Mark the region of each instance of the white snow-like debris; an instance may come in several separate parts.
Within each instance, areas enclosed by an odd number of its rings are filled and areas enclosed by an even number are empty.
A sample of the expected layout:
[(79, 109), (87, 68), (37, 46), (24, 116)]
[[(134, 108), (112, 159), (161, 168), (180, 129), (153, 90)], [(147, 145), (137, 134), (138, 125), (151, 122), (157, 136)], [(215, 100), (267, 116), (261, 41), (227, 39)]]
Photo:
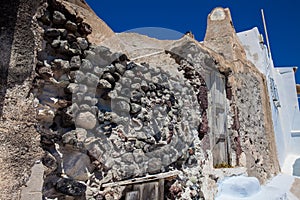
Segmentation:
[[(236, 198), (241, 198), (250, 197), (254, 195), (260, 191), (260, 184), (257, 178), (253, 177), (238, 176), (234, 177), (226, 178), (219, 186), (219, 192), (220, 196), (216, 199), (222, 199), (225, 197)], [(224, 197), (223, 198), (219, 198), (222, 197)]]
[(289, 175), (280, 174), (272, 179), (265, 186), (261, 186), (256, 178), (252, 177), (239, 176), (235, 177), (230, 177), (219, 183), (218, 192), (219, 190), (216, 200), (298, 200), (290, 191), (290, 187), (291, 188), (295, 178)]

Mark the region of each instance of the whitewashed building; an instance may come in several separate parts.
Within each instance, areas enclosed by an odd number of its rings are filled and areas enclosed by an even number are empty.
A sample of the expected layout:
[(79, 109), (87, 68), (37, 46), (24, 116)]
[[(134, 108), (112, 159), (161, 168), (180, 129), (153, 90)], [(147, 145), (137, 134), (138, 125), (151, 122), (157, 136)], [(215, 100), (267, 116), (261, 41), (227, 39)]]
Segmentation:
[(275, 67), (271, 56), (266, 45), (264, 45), (263, 38), (256, 27), (255, 28), (237, 34), (246, 51), (247, 59), (253, 63), (265, 76), (267, 81), (271, 107), (272, 109), (272, 116), (277, 148), (278, 158), (282, 172), (297, 175), (296, 168), (294, 164), (299, 157), (300, 159), (300, 115), (297, 95), (295, 77), (295, 72), (298, 67)]

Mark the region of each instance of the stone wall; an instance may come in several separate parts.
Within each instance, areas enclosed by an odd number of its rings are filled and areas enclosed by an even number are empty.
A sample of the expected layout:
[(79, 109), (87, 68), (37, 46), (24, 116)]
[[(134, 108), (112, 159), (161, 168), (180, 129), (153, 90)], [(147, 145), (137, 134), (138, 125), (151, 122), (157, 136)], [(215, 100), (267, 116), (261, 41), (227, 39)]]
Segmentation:
[[(1, 28), (0, 33), (0, 52), (1, 56), (0, 63), (0, 131), (1, 151), (0, 155), (1, 175), (0, 186), (1, 190), (0, 199), (18, 199), (19, 195), (20, 187), (25, 184), (30, 175), (30, 169), (36, 161), (40, 160), (42, 152), (40, 148), (40, 136), (36, 130), (36, 113), (33, 107), (33, 97), (31, 92), (35, 84), (34, 76), (35, 72), (34, 70), (37, 57), (37, 49), (41, 47), (41, 39), (40, 30), (34, 16), (40, 12), (39, 9), (45, 1), (36, 0), (30, 1), (17, 0), (7, 2), (1, 1), (0, 6), (1, 15), (0, 24)], [(103, 21), (94, 29), (101, 28), (105, 33), (103, 39), (108, 35), (114, 34)], [(91, 11), (85, 2), (81, 2), (84, 9), (75, 8), (79, 12), (89, 12)], [(88, 18), (96, 18), (92, 11)], [(71, 1), (68, 5), (73, 8)]]
[[(229, 64), (219, 64), (219, 69), (227, 78), (227, 94), (230, 105), (230, 112), (231, 120), (228, 131), (231, 142), (230, 148), (235, 152), (237, 165), (247, 167), (249, 175), (257, 177), (263, 183), (278, 173), (280, 169), (277, 158), (275, 138), (272, 119), (272, 115), (266, 80), (263, 74), (251, 63), (246, 58), (245, 51), (240, 43), (233, 26), (232, 20), (228, 9), (216, 8), (212, 12), (208, 17), (208, 25), (204, 45), (222, 55)], [(217, 41), (225, 41), (226, 45)]]
[(236, 111), (237, 121), (230, 135), (232, 147), (237, 153), (237, 161), (240, 166), (247, 166), (249, 176), (255, 176), (263, 183), (264, 183), (279, 172), (279, 164), (278, 164), (274, 134), (272, 126), (272, 120), (270, 116), (270, 105), (268, 101), (268, 94), (266, 88), (266, 83), (264, 77), (258, 72), (254, 70), (249, 71), (249, 65), (244, 65), (245, 70), (244, 72), (233, 75), (234, 83), (230, 82), (234, 90), (233, 95), (234, 108)]
[[(265, 79), (245, 57), (245, 53), (236, 36), (229, 11), (221, 8), (216, 9), (209, 17), (208, 29), (204, 45), (189, 37), (184, 37), (177, 41), (158, 41), (137, 35), (122, 35), (129, 40), (122, 43), (109, 27), (92, 12), (85, 2), (53, 0), (24, 2), (20, 0), (11, 5), (5, 12), (12, 17), (1, 35), (1, 51), (8, 47), (1, 64), (1, 92), (4, 94), (0, 102), (2, 111), (0, 125), (2, 148), (1, 160), (3, 177), (7, 177), (0, 185), (3, 190), (4, 200), (10, 192), (14, 199), (18, 199), (18, 189), (29, 178), (29, 168), (40, 158), (45, 170), (44, 175), (43, 196), (48, 198), (69, 199), (121, 199), (133, 186), (104, 187), (103, 184), (160, 173), (178, 171), (179, 175), (165, 180), (165, 197), (172, 199), (213, 199), (217, 191), (217, 181), (227, 176), (247, 173), (258, 178), (264, 182), (279, 171), (277, 159)], [(217, 121), (213, 119), (217, 114), (214, 99), (218, 95), (224, 95), (219, 109), (223, 109), (224, 130), (215, 128)], [(218, 88), (217, 79), (207, 80), (210, 71), (222, 79), (222, 87)], [(214, 169), (220, 167), (237, 167), (232, 169)], [(142, 51), (137, 48), (138, 42), (141, 42)], [(213, 148), (221, 142), (216, 152)], [(117, 49), (126, 53), (112, 52)], [(134, 61), (129, 61), (134, 54)], [(226, 151), (223, 157), (222, 150)]]
[[(199, 104), (203, 104), (200, 97), (198, 89), (201, 85), (201, 75), (186, 66), (180, 66), (173, 61), (167, 67), (166, 63), (160, 67), (145, 63), (140, 64), (129, 61), (125, 54), (113, 53), (106, 47), (89, 45), (87, 37), (90, 33), (89, 26), (67, 11), (54, 4), (49, 4), (38, 18), (43, 29), (43, 48), (39, 53), (36, 69), (38, 76), (34, 79), (37, 84), (33, 91), (36, 97), (39, 123), (38, 128), (41, 135), (41, 142), (46, 153), (43, 159), (43, 164), (47, 167), (43, 193), (47, 197), (52, 198), (68, 196), (83, 196), (99, 198), (104, 195), (107, 199), (111, 195), (122, 197), (124, 188), (118, 188), (119, 192), (112, 192), (116, 188), (107, 188), (103, 192), (100, 188), (103, 183), (137, 177), (171, 170), (175, 168), (181, 169), (184, 164), (195, 153), (187, 153), (189, 149), (193, 147), (193, 140), (199, 136), (198, 132), (201, 114)], [(200, 80), (199, 84), (192, 79), (195, 74)], [(189, 165), (196, 165), (197, 159), (193, 161)], [(87, 182), (83, 185), (80, 181)]]

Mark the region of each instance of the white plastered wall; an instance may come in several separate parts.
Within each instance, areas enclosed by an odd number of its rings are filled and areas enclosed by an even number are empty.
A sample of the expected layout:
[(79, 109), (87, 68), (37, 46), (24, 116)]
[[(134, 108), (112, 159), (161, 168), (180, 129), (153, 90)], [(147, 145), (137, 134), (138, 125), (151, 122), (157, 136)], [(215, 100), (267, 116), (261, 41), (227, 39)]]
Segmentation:
[[(295, 82), (295, 75), (292, 67), (275, 68), (272, 60), (268, 54), (267, 48), (263, 43), (262, 37), (257, 28), (255, 28), (237, 34), (246, 51), (247, 59), (250, 61), (266, 76), (272, 112), (272, 116), (277, 148), (278, 158), (281, 168), (285, 168), (287, 163), (285, 162), (290, 155), (298, 155), (300, 158), (300, 113), (299, 113)], [(274, 91), (271, 86), (272, 82), (272, 78), (278, 91), (279, 101), (275, 102), (273, 101)]]

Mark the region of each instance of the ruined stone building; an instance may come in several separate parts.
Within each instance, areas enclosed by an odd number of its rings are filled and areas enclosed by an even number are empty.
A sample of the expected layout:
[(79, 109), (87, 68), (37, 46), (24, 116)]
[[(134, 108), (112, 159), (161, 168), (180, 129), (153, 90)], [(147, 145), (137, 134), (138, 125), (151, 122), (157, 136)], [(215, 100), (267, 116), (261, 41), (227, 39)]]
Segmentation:
[(299, 114), (293, 68), (275, 68), (257, 28), (236, 34), (229, 9), (217, 8), (208, 15), (206, 35), (203, 42), (196, 41), (189, 33), (178, 40), (159, 40), (135, 33), (114, 33), (89, 7), (83, 0), (19, 0), (11, 2), (0, 2), (0, 9), (6, 16), (0, 19), (1, 24), (0, 47), (1, 51), (0, 144), (0, 186), (1, 190), (0, 199), (108, 199), (214, 199), (218, 191), (218, 182), (229, 176), (242, 175), (256, 177), (263, 184), (291, 165), (285, 163), (286, 158), (297, 160), (289, 154), (299, 153)]

